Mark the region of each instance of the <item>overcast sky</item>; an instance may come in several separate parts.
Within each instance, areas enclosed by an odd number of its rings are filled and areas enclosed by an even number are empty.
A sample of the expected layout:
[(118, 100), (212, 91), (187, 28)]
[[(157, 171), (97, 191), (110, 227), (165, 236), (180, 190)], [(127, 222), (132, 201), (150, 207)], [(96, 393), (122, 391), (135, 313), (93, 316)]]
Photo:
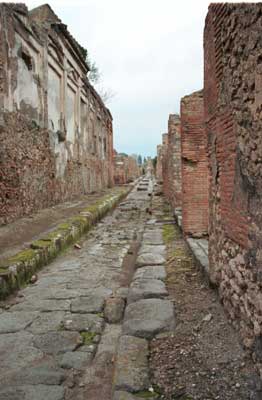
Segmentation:
[[(205, 18), (208, 8), (209, 0), (50, 0), (49, 4), (60, 18), (67, 24), (70, 31), (80, 44), (87, 48), (91, 57), (96, 63), (102, 73), (102, 84), (104, 88), (109, 89), (115, 92), (115, 96), (108, 105), (114, 118), (114, 146), (118, 152), (134, 153), (154, 156), (157, 144), (161, 143), (161, 134), (167, 131), (167, 122), (169, 113), (179, 113), (181, 97), (202, 88), (203, 84), (203, 31)], [(31, 0), (25, 1), (29, 8), (43, 4), (45, 1)]]

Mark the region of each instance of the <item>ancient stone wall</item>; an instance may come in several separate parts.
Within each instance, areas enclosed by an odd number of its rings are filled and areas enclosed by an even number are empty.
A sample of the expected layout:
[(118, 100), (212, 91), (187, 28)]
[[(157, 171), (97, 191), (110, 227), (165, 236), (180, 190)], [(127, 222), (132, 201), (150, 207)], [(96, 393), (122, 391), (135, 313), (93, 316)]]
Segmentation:
[(119, 185), (124, 184), (126, 184), (132, 182), (136, 179), (141, 175), (141, 171), (135, 158), (134, 157), (121, 154), (118, 154), (115, 150), (114, 157), (114, 183)]
[(168, 135), (169, 134), (166, 133), (162, 134), (162, 150), (161, 154), (162, 158), (162, 168), (163, 186), (163, 192), (166, 198), (168, 198), (169, 182), (168, 157)]
[(182, 192), (181, 169), (181, 126), (180, 119), (179, 115), (175, 114), (170, 114), (168, 122), (168, 148), (169, 156), (168, 154), (170, 175), (169, 178), (169, 199), (173, 209), (181, 207), (182, 203)]
[(181, 143), (182, 177), (182, 218), (183, 230), (186, 235), (190, 235), (196, 237), (207, 235), (208, 231), (208, 190), (209, 178), (208, 167), (207, 144), (207, 138), (204, 123), (204, 112), (203, 91), (199, 91), (187, 96), (183, 97), (181, 101)]
[(157, 148), (157, 156), (156, 173), (156, 178), (158, 182), (162, 182), (163, 181), (162, 164), (163, 163), (162, 156), (162, 145), (158, 145)]
[(39, 7), (29, 12), (24, 4), (4, 4), (0, 5), (0, 194), (0, 225), (45, 207), (112, 185), (113, 181), (113, 150), (112, 117), (99, 96), (86, 78), (88, 69), (85, 59), (85, 52), (70, 34), (65, 26), (47, 5)]
[(262, 45), (261, 37), (262, 19), (262, 3), (249, 3), (225, 4), (211, 4), (207, 15), (204, 36), (204, 98), (205, 120), (207, 128), (211, 175), (210, 194), (210, 213), (209, 242), (210, 272), (212, 281), (219, 286), (220, 297), (234, 324), (240, 328), (246, 346), (251, 349), (258, 363), (262, 366), (262, 230), (262, 171), (261, 167), (262, 153)]
[(177, 114), (170, 114), (168, 122), (168, 133), (163, 135), (162, 162), (163, 186), (163, 190), (166, 197), (171, 205), (173, 209), (181, 207), (181, 132), (180, 119)]

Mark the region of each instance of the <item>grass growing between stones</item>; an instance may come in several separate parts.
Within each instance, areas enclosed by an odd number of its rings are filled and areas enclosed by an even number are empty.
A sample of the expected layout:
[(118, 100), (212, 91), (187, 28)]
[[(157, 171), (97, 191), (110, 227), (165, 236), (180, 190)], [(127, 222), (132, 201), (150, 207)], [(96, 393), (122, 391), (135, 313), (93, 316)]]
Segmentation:
[(150, 391), (144, 391), (136, 393), (135, 392), (135, 397), (137, 397), (139, 399), (155, 399), (155, 400), (159, 398), (159, 393), (153, 392), (153, 393)]
[(80, 334), (83, 340), (83, 345), (89, 345), (93, 344), (93, 341), (95, 337), (97, 334), (94, 332), (80, 332)]

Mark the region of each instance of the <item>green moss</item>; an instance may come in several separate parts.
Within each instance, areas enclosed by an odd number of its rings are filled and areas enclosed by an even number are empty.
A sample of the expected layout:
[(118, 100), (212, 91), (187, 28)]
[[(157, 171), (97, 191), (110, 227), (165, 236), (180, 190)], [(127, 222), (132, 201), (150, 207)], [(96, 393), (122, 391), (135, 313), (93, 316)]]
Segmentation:
[(57, 228), (59, 230), (57, 231), (62, 230), (69, 230), (71, 228), (71, 224), (69, 223), (63, 223), (59, 224)]
[(151, 393), (153, 392), (147, 391), (140, 391), (142, 392), (138, 392), (134, 394), (135, 396), (135, 397), (143, 399), (154, 399), (158, 398), (159, 394), (155, 392)]
[(3, 267), (0, 267), (0, 275), (4, 274), (8, 274), (9, 272), (8, 268), (6, 267), (7, 268)]
[(180, 248), (176, 248), (176, 249), (172, 251), (171, 256), (171, 257), (178, 258), (183, 258), (187, 257), (187, 255), (186, 251)]
[(165, 243), (169, 243), (175, 239), (175, 230), (173, 225), (167, 224), (165, 225), (163, 225), (163, 238)]
[(104, 313), (103, 312), (99, 312), (99, 313), (94, 314), (101, 318), (105, 317), (104, 316)]
[(80, 332), (80, 334), (83, 340), (83, 345), (91, 345), (93, 342), (94, 337), (97, 335), (95, 332)]
[(49, 239), (47, 240), (39, 239), (41, 240), (37, 240), (31, 243), (31, 248), (34, 249), (38, 249), (45, 248), (49, 247), (52, 243), (53, 242)]
[(10, 264), (11, 263), (24, 262), (29, 262), (33, 260), (31, 259), (34, 259), (37, 253), (32, 249), (27, 249), (25, 250), (20, 252), (14, 256), (9, 259)]

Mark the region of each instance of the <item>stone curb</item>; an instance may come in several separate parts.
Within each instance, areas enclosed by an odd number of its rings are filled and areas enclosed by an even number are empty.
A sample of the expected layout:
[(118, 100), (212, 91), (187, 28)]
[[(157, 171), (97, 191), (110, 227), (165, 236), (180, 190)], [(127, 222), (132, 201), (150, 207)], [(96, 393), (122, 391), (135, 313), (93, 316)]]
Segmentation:
[(0, 267), (0, 300), (4, 299), (14, 291), (22, 287), (29, 282), (33, 274), (39, 269), (46, 265), (55, 258), (67, 247), (78, 239), (100, 220), (122, 200), (124, 199), (133, 187), (129, 187), (115, 193), (110, 194), (103, 197), (90, 206), (85, 209), (78, 215), (69, 219), (65, 222), (58, 225), (54, 230), (35, 241), (30, 244), (28, 248), (19, 252), (13, 256), (1, 262)]

